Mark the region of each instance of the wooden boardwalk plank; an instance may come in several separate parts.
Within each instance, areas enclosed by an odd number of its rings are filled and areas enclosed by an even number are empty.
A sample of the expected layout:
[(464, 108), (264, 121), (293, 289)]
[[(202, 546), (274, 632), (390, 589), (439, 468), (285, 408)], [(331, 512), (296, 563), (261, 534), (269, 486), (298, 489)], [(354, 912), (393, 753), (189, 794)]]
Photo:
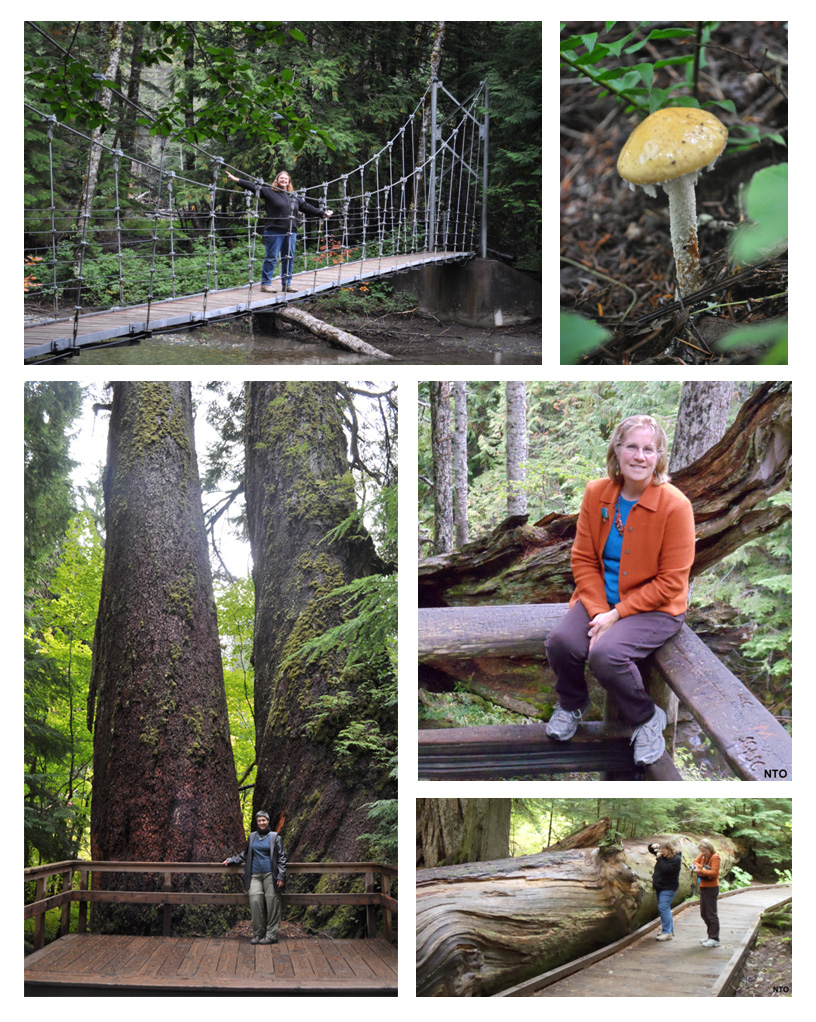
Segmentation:
[[(675, 937), (672, 941), (658, 942), (655, 938), (660, 922), (656, 920), (650, 931), (615, 953), (553, 982), (547, 982), (571, 966), (565, 966), (505, 992), (501, 996), (572, 997), (699, 997), (726, 996), (730, 991), (730, 983), (738, 978), (740, 965), (751, 945), (763, 911), (790, 899), (790, 888), (778, 887), (739, 891), (719, 899), (718, 908), (721, 930), (719, 948), (704, 948), (699, 939), (705, 936), (705, 927), (699, 915), (699, 901), (682, 905), (675, 913)], [(536, 990), (536, 985), (543, 982), (548, 984)]]
[(397, 989), (397, 949), (383, 940), (333, 940), (315, 939), (283, 940), (274, 945), (251, 945), (248, 940), (228, 938), (164, 938), (87, 934), (67, 936), (51, 943), (26, 959), (25, 976), (28, 989), (38, 992), (48, 990), (121, 992), (212, 993), (275, 993), (395, 994)]

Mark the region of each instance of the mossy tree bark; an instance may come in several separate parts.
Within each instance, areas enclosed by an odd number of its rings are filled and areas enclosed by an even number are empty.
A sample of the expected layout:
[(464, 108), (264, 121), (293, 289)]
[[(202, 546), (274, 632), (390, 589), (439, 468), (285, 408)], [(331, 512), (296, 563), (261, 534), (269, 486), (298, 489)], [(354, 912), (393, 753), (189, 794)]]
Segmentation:
[[(244, 837), (229, 730), (218, 633), (193, 437), (190, 383), (114, 383), (105, 480), (106, 559), (95, 636), (87, 725), (94, 730), (94, 780), (91, 825), (91, 850), (94, 860), (218, 862), (242, 848)], [(154, 932), (161, 923), (159, 909), (97, 904), (93, 913), (95, 929), (119, 932)], [(234, 918), (234, 910), (178, 906), (173, 916), (174, 934), (224, 931)], [(161, 890), (162, 877), (154, 874), (100, 874), (95, 880), (97, 888)], [(221, 875), (183, 876), (174, 876), (174, 890), (221, 890)], [(230, 877), (226, 889), (236, 889)]]
[[(396, 731), (394, 719), (385, 718), (373, 693), (381, 683), (376, 664), (347, 670), (347, 648), (335, 648), (310, 660), (299, 653), (303, 643), (342, 623), (353, 611), (346, 598), (330, 595), (337, 587), (385, 569), (368, 534), (356, 528), (330, 540), (326, 536), (355, 511), (356, 503), (337, 388), (334, 383), (259, 382), (248, 384), (246, 431), (246, 494), (256, 599), (254, 654), (256, 740), (258, 768), (253, 807), (269, 809), (274, 827), (282, 823), (287, 857), (299, 861), (359, 861), (363, 847), (356, 839), (373, 828), (365, 804), (396, 794), (387, 776), (388, 734)], [(308, 919), (341, 929), (349, 922), (311, 911)], [(314, 889), (314, 877), (293, 877), (289, 885)], [(327, 890), (350, 890), (346, 881), (327, 879)]]
[(509, 854), (511, 799), (446, 799), (427, 798), (416, 799), (417, 867), (431, 868), (436, 866), (503, 858)]

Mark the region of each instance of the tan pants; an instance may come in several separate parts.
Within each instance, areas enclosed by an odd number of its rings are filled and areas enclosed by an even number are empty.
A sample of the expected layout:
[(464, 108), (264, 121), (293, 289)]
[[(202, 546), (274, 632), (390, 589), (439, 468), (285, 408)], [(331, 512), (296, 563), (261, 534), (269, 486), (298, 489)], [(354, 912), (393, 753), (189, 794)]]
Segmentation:
[(278, 940), (282, 913), (282, 901), (272, 873), (252, 874), (250, 885), (249, 897), (253, 936), (261, 938), (265, 936), (275, 940)]

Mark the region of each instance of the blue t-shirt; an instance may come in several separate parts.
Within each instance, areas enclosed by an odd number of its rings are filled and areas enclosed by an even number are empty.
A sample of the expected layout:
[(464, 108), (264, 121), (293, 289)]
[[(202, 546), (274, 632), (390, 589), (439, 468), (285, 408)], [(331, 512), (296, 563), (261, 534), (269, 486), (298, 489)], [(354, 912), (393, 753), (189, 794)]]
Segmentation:
[(621, 521), (625, 524), (632, 508), (638, 500), (628, 501), (621, 496), (613, 516), (612, 526), (603, 552), (604, 576), (606, 595), (611, 609), (619, 602), (619, 575), (621, 554), (623, 543), (623, 537), (615, 526), (615, 516), (619, 505)]
[(264, 873), (268, 873), (272, 871), (271, 858), (271, 831), (262, 837), (257, 832), (252, 848), (252, 870), (253, 874)]

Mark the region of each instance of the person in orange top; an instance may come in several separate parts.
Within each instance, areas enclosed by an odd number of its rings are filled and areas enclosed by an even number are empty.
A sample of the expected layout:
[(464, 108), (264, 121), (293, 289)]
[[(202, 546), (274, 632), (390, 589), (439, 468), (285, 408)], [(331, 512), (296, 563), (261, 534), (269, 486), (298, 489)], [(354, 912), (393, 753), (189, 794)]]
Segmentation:
[(578, 520), (571, 561), (576, 586), (567, 616), (553, 629), (546, 642), (548, 660), (555, 673), (559, 703), (546, 728), (550, 738), (563, 741), (571, 739), (590, 703), (583, 667), (587, 661), (600, 684), (614, 697), (624, 721), (632, 726), (635, 763), (651, 764), (665, 752), (666, 713), (654, 704), (645, 691), (637, 663), (681, 629), (687, 608), (689, 575), (696, 549), (693, 510), (687, 497), (668, 482), (668, 438), (659, 423), (650, 416), (638, 415), (625, 418), (614, 430), (607, 450), (607, 477), (587, 484)]
[(695, 859), (691, 866), (700, 897), (700, 912), (707, 929), (707, 938), (701, 938), (701, 944), (706, 947), (720, 947), (719, 934), (719, 923), (717, 907), (721, 861), (712, 843), (704, 838), (699, 844), (700, 855)]

